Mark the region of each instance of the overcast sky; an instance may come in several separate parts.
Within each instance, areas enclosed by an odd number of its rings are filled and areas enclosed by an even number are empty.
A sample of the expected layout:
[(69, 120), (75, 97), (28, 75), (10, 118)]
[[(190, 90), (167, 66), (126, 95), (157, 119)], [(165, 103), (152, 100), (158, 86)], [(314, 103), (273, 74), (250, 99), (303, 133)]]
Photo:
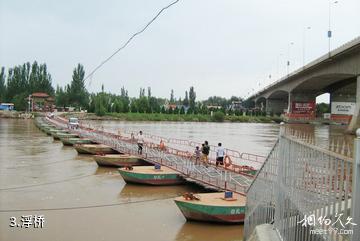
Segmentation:
[[(87, 84), (89, 91), (98, 92), (103, 83), (106, 91), (118, 93), (123, 85), (128, 89), (131, 96), (137, 96), (141, 87), (151, 87), (153, 95), (170, 98), (170, 89), (174, 89), (176, 97), (183, 97), (185, 90), (194, 85), (199, 100), (210, 96), (217, 95), (228, 97), (232, 95), (243, 96), (270, 83), (286, 73), (286, 61), (289, 57), (291, 62), (290, 71), (303, 64), (303, 49), (305, 45), (305, 59), (307, 63), (328, 51), (328, 41), (326, 35), (329, 23), (329, 0), (253, 0), (249, 1), (235, 0), (182, 0), (177, 4), (167, 10), (140, 36), (99, 70)], [(79, 0), (75, 1), (57, 0), (0, 0), (0, 65), (8, 68), (28, 61), (46, 63), (53, 79), (53, 84), (63, 86), (71, 81), (72, 69), (80, 62), (88, 73), (126, 41), (135, 32), (141, 29), (163, 6), (169, 4), (172, 0), (127, 0), (91, 1)], [(331, 4), (332, 48), (337, 47), (360, 35), (360, 0), (340, 0)]]

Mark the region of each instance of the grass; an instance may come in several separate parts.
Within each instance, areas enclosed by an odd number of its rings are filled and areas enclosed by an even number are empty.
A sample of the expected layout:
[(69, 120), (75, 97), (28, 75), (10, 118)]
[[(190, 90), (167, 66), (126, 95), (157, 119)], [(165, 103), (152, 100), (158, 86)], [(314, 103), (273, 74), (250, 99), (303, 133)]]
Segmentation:
[[(126, 121), (163, 121), (186, 122), (222, 122), (222, 120), (216, 120), (209, 115), (197, 114), (189, 114), (185, 115), (175, 114), (150, 113), (149, 113), (106, 113), (105, 117), (101, 117), (98, 119), (114, 119)], [(238, 116), (228, 115), (224, 117), (224, 122), (233, 122), (256, 123), (271, 123), (275, 121), (274, 117), (275, 118), (280, 118), (277, 117), (253, 116)]]

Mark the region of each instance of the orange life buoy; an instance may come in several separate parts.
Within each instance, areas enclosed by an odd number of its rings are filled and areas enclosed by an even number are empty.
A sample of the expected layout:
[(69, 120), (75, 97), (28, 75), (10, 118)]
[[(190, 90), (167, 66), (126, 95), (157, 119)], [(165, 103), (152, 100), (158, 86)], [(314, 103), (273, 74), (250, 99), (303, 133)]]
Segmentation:
[(224, 161), (225, 167), (230, 167), (232, 164), (231, 158), (230, 157), (226, 155), (224, 158)]

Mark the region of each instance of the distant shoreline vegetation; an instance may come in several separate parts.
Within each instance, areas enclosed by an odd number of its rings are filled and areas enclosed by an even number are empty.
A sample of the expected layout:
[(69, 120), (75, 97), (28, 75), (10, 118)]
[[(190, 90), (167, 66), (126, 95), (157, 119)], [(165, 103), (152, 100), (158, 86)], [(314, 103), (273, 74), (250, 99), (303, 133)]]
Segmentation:
[(217, 112), (212, 115), (196, 114), (175, 114), (153, 113), (132, 113), (107, 113), (102, 116), (98, 116), (93, 113), (68, 113), (64, 114), (65, 117), (76, 116), (83, 120), (107, 120), (130, 121), (155, 121), (184, 122), (226, 122), (249, 123), (270, 123), (279, 122), (282, 120), (280, 117), (258, 116), (241, 116), (231, 115), (217, 114)]
[[(119, 93), (105, 92), (103, 84), (100, 91), (91, 93), (86, 89), (85, 80), (85, 69), (83, 65), (79, 64), (73, 69), (72, 79), (68, 85), (53, 87), (51, 74), (48, 71), (46, 63), (38, 64), (35, 60), (32, 64), (29, 62), (6, 69), (3, 66), (0, 71), (0, 102), (9, 103), (13, 103), (17, 111), (30, 111), (34, 110), (47, 111), (51, 111), (55, 109), (59, 111), (74, 110), (86, 110), (99, 116), (103, 116), (107, 113), (146, 113), (211, 115), (209, 113), (220, 111), (227, 115), (242, 115), (243, 112), (253, 111), (254, 103), (237, 96), (232, 96), (228, 98), (217, 96), (212, 96), (204, 100), (198, 100), (194, 87), (192, 86), (187, 90), (180, 94), (179, 91), (171, 89), (169, 98), (160, 97), (152, 95), (152, 90), (150, 86), (146, 88), (140, 87), (139, 96), (129, 96), (128, 91), (124, 84)], [(32, 97), (34, 93), (37, 94), (38, 99), (34, 101)], [(51, 101), (45, 101), (43, 96), (47, 96)], [(122, 82), (125, 84), (132, 80)], [(255, 113), (258, 115), (264, 113)], [(255, 110), (257, 112), (261, 110)]]
[(35, 61), (31, 64), (30, 62), (10, 68), (6, 71), (4, 67), (1, 68), (0, 75), (0, 102), (13, 103), (16, 111), (25, 111), (30, 112), (34, 110), (43, 111), (81, 111), (85, 110), (89, 113), (93, 113), (102, 118), (111, 118), (130, 121), (184, 121), (207, 122), (272, 122), (278, 113), (267, 113), (261, 108), (255, 108), (254, 102), (235, 96), (228, 98), (217, 96), (213, 96), (209, 97), (205, 100), (198, 100), (194, 87), (192, 86), (181, 94), (171, 89), (168, 98), (153, 96), (151, 87), (141, 88), (137, 97), (130, 97), (125, 86), (122, 86), (120, 93), (105, 92), (103, 84), (100, 91), (95, 93), (89, 93), (85, 84), (85, 70), (83, 65), (79, 64), (73, 69), (72, 80), (64, 86), (57, 86), (55, 90), (52, 85), (52, 78), (47, 69), (46, 64), (39, 64)]

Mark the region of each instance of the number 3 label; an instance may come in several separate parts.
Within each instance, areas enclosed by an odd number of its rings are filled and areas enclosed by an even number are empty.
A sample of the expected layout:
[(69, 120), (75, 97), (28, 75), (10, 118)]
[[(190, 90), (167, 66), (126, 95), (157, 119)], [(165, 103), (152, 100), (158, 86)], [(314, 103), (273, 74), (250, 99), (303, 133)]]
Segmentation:
[(16, 218), (14, 217), (10, 217), (10, 222), (9, 226), (12, 227), (16, 227)]

